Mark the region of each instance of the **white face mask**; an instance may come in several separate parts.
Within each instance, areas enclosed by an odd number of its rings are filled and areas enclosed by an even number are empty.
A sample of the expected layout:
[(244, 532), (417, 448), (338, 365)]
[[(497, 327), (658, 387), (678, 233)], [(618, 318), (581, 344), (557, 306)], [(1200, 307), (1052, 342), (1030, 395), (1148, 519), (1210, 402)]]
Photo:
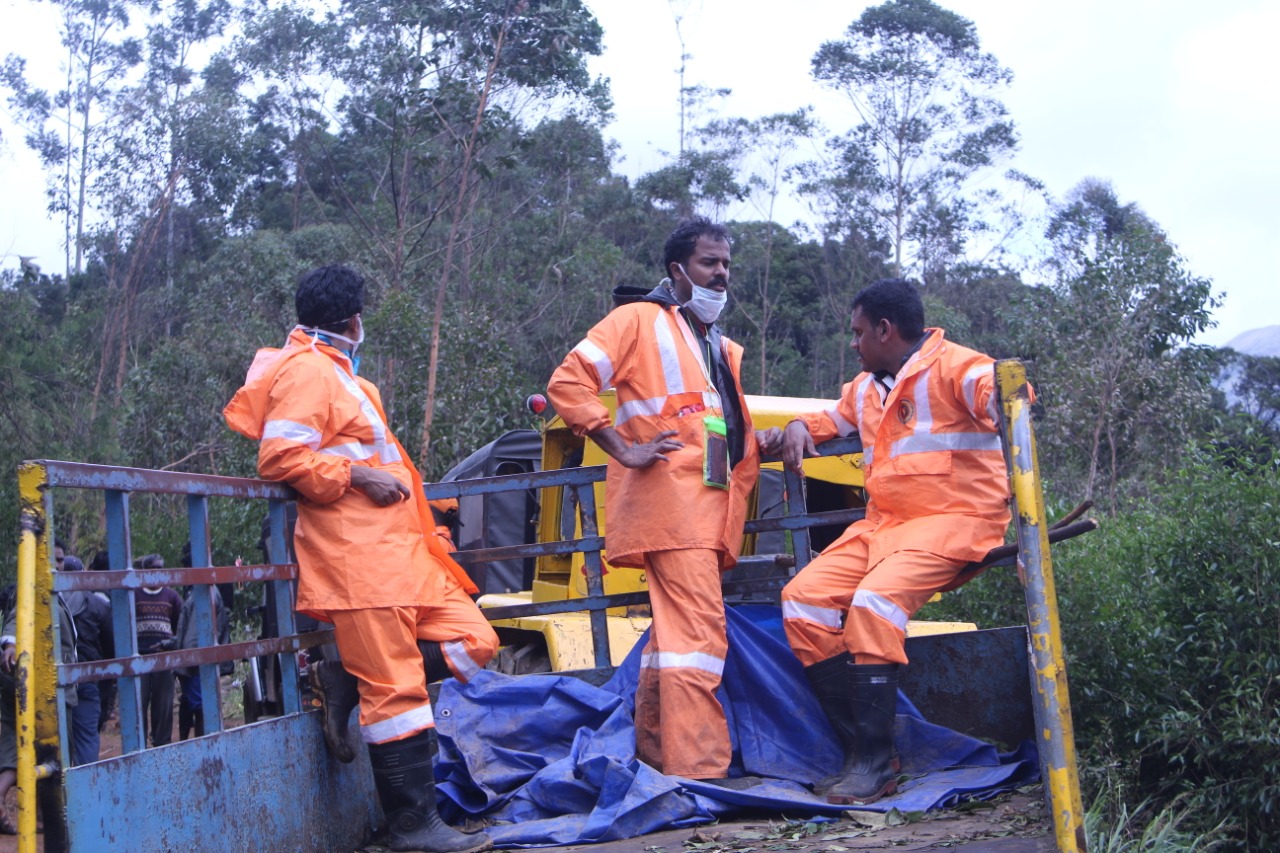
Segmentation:
[[(727, 302), (727, 291), (718, 291), (693, 284), (690, 278), (692, 292), (691, 297), (685, 305), (700, 321), (706, 324), (711, 324), (715, 322), (722, 312)], [(688, 274), (683, 265), (678, 265), (687, 280)]]

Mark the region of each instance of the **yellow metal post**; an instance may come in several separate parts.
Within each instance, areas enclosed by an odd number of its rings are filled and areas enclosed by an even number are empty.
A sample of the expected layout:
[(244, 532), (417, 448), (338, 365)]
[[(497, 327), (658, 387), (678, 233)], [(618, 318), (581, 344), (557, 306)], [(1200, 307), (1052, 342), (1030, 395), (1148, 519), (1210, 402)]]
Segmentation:
[[(59, 659), (54, 625), (55, 603), (52, 597), (52, 576), (49, 570), (49, 548), (46, 499), (47, 473), (41, 462), (27, 462), (18, 467), (21, 508), (21, 532), (18, 557), (15, 683), (17, 692), (18, 802), (18, 853), (36, 853), (36, 780), (42, 775), (37, 765), (41, 756), (56, 763), (59, 747), (56, 678), (56, 664)], [(45, 800), (46, 835), (62, 836), (56, 826), (63, 816), (49, 813), (50, 800)]]
[(1024, 365), (1019, 360), (1003, 360), (996, 364), (996, 380), (1000, 397), (1019, 550), (1018, 564), (1027, 602), (1034, 686), (1036, 691), (1035, 713), (1041, 769), (1058, 849), (1062, 853), (1083, 853), (1087, 851), (1066, 671), (1048, 537), (1048, 528), (1030, 412), (1030, 392)]

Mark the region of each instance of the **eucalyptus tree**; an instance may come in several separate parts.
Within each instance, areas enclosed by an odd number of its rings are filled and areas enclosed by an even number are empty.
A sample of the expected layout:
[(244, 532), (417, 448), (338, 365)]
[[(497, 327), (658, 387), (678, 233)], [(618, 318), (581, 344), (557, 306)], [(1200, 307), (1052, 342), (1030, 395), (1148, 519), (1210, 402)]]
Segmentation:
[(824, 179), (874, 214), (877, 233), (892, 245), (894, 270), (925, 277), (959, 256), (974, 233), (994, 227), (988, 220), (1001, 206), (1000, 193), (993, 187), (980, 187), (978, 179), (1009, 158), (1017, 147), (1017, 133), (997, 93), (1011, 82), (1012, 73), (982, 49), (974, 23), (928, 0), (893, 0), (865, 10), (840, 39), (824, 42), (811, 60), (814, 79), (849, 97), (854, 127), (833, 140)]
[(10, 93), (9, 102), (26, 134), (25, 143), (37, 153), (46, 169), (50, 212), (62, 213), (66, 278), (83, 270), (86, 230), (94, 204), (90, 188), (111, 152), (107, 139), (119, 122), (112, 109), (113, 100), (126, 84), (131, 71), (142, 61), (142, 41), (130, 33), (131, 14), (142, 6), (131, 0), (52, 0), (60, 14), (59, 37), (65, 56), (61, 66), (66, 80), (52, 86), (43, 86), (28, 77), (25, 58), (12, 54), (5, 58), (0, 80)]
[(763, 228), (750, 232), (762, 241), (748, 279), (738, 274), (734, 291), (735, 303), (755, 332), (753, 353), (759, 365), (759, 393), (770, 393), (770, 355), (771, 327), (793, 279), (774, 276), (774, 238), (783, 230), (775, 221), (777, 204), (781, 196), (791, 188), (797, 176), (795, 169), (818, 128), (809, 108), (803, 108), (787, 113), (777, 113), (754, 119), (738, 118), (712, 121), (698, 131), (699, 137), (736, 169), (742, 193)]
[[(111, 109), (116, 119), (109, 137), (110, 151), (93, 187), (103, 211), (103, 221), (98, 225), (95, 246), (106, 272), (105, 285), (110, 294), (100, 337), (102, 352), (93, 398), (95, 406), (105, 393), (122, 393), (130, 366), (130, 353), (171, 335), (176, 303), (173, 292), (176, 271), (186, 252), (199, 243), (198, 218), (190, 208), (192, 178), (200, 172), (195, 153), (209, 142), (198, 137), (209, 126), (200, 115), (222, 117), (229, 114), (220, 98), (210, 105), (200, 82), (200, 67), (207, 44), (220, 36), (231, 14), (228, 0), (177, 0), (156, 9), (146, 23), (138, 80), (114, 93)], [(205, 154), (215, 170), (230, 158)], [(238, 145), (238, 128), (233, 128), (224, 145)]]
[(239, 8), (239, 33), (224, 56), (249, 93), (246, 147), (246, 160), (257, 167), (245, 175), (253, 182), (238, 198), (231, 220), (241, 227), (273, 227), (292, 230), (330, 219), (338, 212), (322, 199), (313, 180), (324, 175), (323, 157), (336, 119), (336, 107), (329, 89), (335, 85), (329, 59), (342, 47), (344, 36), (332, 20), (326, 20), (313, 4), (290, 2), (274, 4), (253, 2)]
[(1113, 510), (1125, 493), (1126, 481), (1150, 483), (1178, 460), (1177, 449), (1211, 401), (1208, 352), (1191, 342), (1213, 324), (1210, 311), (1221, 303), (1209, 279), (1191, 273), (1166, 233), (1134, 203), (1122, 204), (1108, 184), (1086, 180), (1054, 212), (1047, 233), (1054, 250), (1048, 266), (1053, 279), (1037, 341), (1036, 371), (1045, 412), (1041, 446), (1059, 467), (1077, 472), (1083, 497), (1105, 497)]
[(440, 358), (440, 334), (447, 293), (469, 286), (470, 213), (475, 209), (477, 184), (507, 165), (516, 152), (501, 145), (526, 115), (544, 105), (603, 97), (604, 91), (587, 73), (585, 57), (600, 52), (601, 29), (580, 0), (453, 0), (427, 4), (392, 0), (385, 2), (342, 2), (324, 17), (324, 35), (314, 40), (339, 98), (328, 105), (330, 126), (317, 161), (324, 174), (310, 179), (318, 195), (363, 237), (379, 274), (393, 293), (408, 289), (430, 304), (431, 349), (426, 370), (420, 452), (429, 446)]

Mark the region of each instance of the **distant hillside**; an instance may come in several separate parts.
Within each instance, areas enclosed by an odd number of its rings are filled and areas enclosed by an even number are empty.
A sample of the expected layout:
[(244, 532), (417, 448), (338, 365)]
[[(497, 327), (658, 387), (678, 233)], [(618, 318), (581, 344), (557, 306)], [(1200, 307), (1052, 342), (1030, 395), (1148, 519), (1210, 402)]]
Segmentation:
[(1280, 357), (1280, 325), (1273, 325), (1245, 331), (1227, 343), (1226, 347), (1248, 355)]

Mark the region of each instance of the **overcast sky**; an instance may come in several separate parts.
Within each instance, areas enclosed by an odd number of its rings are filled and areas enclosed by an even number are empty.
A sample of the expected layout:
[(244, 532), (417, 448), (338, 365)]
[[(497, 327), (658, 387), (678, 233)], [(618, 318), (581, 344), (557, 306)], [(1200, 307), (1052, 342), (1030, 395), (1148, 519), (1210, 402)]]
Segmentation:
[[(1021, 150), (1012, 165), (1044, 181), (1052, 195), (1061, 196), (1087, 176), (1110, 181), (1122, 202), (1135, 202), (1167, 231), (1195, 274), (1209, 277), (1227, 297), (1203, 343), (1221, 345), (1245, 330), (1280, 323), (1280, 298), (1272, 281), (1280, 269), (1280, 58), (1273, 41), (1280, 30), (1280, 3), (1273, 0), (1076, 0), (1070, 1), (950, 0), (941, 4), (974, 21), (983, 46), (1014, 72), (1014, 83), (1003, 98), (1021, 134)], [(606, 132), (619, 142), (620, 169), (632, 177), (661, 165), (678, 144), (678, 43), (672, 8), (681, 13), (688, 64), (685, 83), (733, 89), (720, 115), (753, 117), (814, 105), (818, 118), (835, 131), (849, 127), (846, 101), (819, 88), (809, 77), (809, 60), (822, 41), (838, 37), (869, 3), (832, 0), (587, 0), (605, 29), (605, 54), (593, 62), (595, 72), (611, 77), (616, 120)], [(5, 202), (0, 218), (0, 251), (4, 266), (17, 266), (16, 254), (36, 254), (47, 271), (62, 268), (58, 225), (47, 220), (38, 164), (5, 122), (0, 150), (0, 184)], [(56, 55), (57, 35), (49, 4), (25, 0), (0, 0), (0, 53)], [(778, 217), (785, 223), (804, 212), (797, 206)]]

